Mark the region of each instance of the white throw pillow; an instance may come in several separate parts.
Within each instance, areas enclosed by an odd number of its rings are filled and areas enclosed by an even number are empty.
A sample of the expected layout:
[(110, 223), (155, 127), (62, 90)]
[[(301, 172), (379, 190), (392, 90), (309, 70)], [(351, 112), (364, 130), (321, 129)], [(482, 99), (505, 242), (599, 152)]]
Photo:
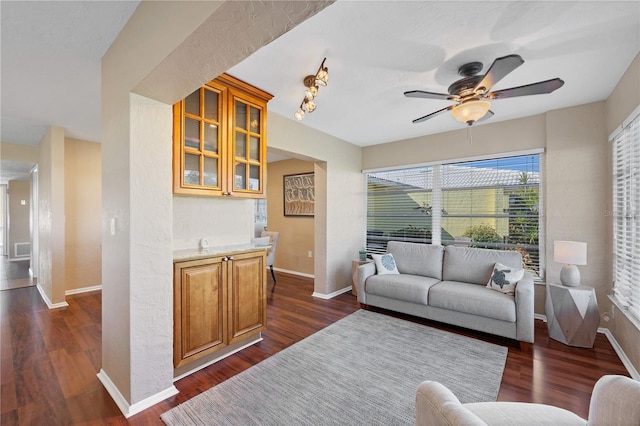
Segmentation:
[(524, 276), (524, 270), (522, 269), (506, 266), (500, 263), (495, 263), (491, 277), (486, 287), (495, 290), (508, 294), (514, 295), (517, 282), (521, 280)]
[(392, 254), (388, 253), (384, 254), (371, 254), (376, 266), (377, 274), (399, 274), (395, 260)]

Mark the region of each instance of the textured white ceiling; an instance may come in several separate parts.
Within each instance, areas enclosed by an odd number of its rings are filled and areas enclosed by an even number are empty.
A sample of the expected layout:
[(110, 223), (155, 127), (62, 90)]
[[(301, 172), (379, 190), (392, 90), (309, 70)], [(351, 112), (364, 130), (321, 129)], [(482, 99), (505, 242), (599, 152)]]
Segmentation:
[[(270, 111), (292, 118), (303, 96), (302, 77), (315, 72), (324, 56), (331, 74), (329, 85), (320, 89), (315, 113), (306, 115), (303, 124), (362, 146), (462, 128), (448, 113), (420, 124), (412, 124), (411, 120), (449, 105), (446, 101), (405, 98), (402, 92), (414, 89), (445, 92), (448, 85), (458, 79), (457, 68), (465, 62), (482, 61), (487, 68), (496, 57), (514, 53), (521, 55), (526, 62), (493, 88), (502, 89), (556, 77), (564, 78), (566, 85), (552, 94), (494, 101), (492, 108), (496, 115), (487, 123), (541, 113), (553, 109), (605, 99), (639, 50), (640, 40), (640, 1), (527, 2), (523, 1), (338, 1), (232, 68), (228, 72), (275, 95), (269, 105)], [(1, 1), (1, 114), (0, 139), (4, 142), (37, 144), (48, 127), (55, 124), (64, 127), (67, 136), (96, 142), (100, 141), (100, 58), (138, 5), (137, 1), (36, 2), (22, 1)]]
[(276, 95), (269, 105), (270, 111), (292, 118), (302, 100), (304, 88), (302, 81), (305, 75), (315, 73), (324, 56), (330, 75), (328, 86), (320, 88), (315, 111), (304, 118), (304, 124), (358, 145), (364, 146), (463, 128), (449, 113), (414, 125), (411, 120), (448, 106), (450, 101), (405, 98), (403, 92), (416, 89), (445, 93), (449, 85), (461, 77), (456, 73), (459, 66), (470, 61), (480, 61), (488, 68), (495, 58), (510, 54), (520, 54), (526, 62), (493, 87), (497, 90), (559, 77), (565, 81), (565, 86), (551, 94), (492, 101), (493, 117), (484, 123), (489, 123), (542, 113), (550, 110), (606, 99), (640, 49), (640, 1), (586, 1), (573, 2), (477, 1), (467, 2), (453, 1), (338, 1), (229, 70), (231, 74)]
[(100, 138), (100, 92), (101, 58), (138, 5), (137, 1), (1, 1), (0, 5), (1, 23), (1, 114), (0, 137), (3, 142), (35, 145), (39, 143), (46, 130), (53, 125), (64, 127), (67, 137), (99, 142)]

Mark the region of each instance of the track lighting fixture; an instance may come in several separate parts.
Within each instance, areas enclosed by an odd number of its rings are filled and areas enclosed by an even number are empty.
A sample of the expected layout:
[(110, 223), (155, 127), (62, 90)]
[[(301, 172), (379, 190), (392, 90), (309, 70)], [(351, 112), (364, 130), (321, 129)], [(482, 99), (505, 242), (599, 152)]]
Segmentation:
[(303, 119), (306, 112), (311, 113), (316, 109), (316, 105), (313, 101), (318, 94), (318, 86), (326, 86), (328, 82), (328, 68), (324, 66), (326, 59), (325, 57), (315, 75), (309, 75), (304, 78), (303, 82), (306, 88), (303, 100), (300, 105), (299, 109), (295, 112), (294, 117), (299, 121)]

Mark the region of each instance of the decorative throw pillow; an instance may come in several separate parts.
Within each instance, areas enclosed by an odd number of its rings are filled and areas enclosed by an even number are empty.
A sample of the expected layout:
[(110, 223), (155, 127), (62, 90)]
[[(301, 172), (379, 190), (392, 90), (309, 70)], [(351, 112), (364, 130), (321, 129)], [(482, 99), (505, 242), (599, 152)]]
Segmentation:
[(371, 254), (376, 266), (377, 274), (399, 274), (396, 264), (395, 260), (392, 254), (388, 253), (384, 254)]
[(508, 294), (514, 295), (517, 282), (524, 277), (524, 270), (522, 269), (509, 267), (497, 262), (493, 269), (491, 277), (486, 287), (495, 290)]

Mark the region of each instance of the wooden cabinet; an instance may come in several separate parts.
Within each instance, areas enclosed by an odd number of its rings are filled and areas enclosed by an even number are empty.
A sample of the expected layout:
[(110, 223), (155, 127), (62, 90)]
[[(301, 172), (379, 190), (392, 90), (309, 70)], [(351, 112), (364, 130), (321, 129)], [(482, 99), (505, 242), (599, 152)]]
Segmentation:
[(266, 296), (265, 251), (260, 251), (229, 256), (220, 256), (174, 263), (174, 366), (177, 367), (213, 353), (235, 342), (259, 333), (266, 328)]
[(249, 198), (263, 198), (265, 194), (266, 158), (267, 134), (266, 136), (267, 103), (273, 96), (265, 92), (226, 74), (222, 74), (174, 105), (173, 112), (173, 193), (206, 196), (229, 196)]

